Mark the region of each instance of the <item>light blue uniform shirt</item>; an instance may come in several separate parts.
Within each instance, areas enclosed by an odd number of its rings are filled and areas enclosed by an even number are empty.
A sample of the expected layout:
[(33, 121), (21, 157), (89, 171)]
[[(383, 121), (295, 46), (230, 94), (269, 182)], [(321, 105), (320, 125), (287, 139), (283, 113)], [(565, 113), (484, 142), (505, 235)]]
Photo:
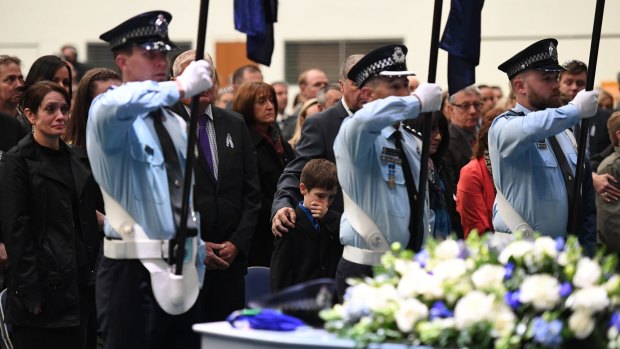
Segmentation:
[[(334, 142), (334, 150), (338, 171), (338, 178), (343, 190), (372, 220), (384, 235), (388, 243), (399, 242), (405, 246), (410, 238), (409, 228), (410, 208), (402, 165), (395, 165), (395, 186), (391, 189), (388, 184), (389, 178), (388, 162), (381, 159), (383, 147), (395, 149), (392, 135), (396, 130), (392, 125), (403, 120), (418, 118), (420, 111), (420, 102), (414, 95), (405, 97), (389, 97), (368, 103), (353, 115), (345, 119)], [(415, 136), (406, 131), (402, 131), (402, 144), (410, 165), (419, 192), (420, 150)], [(340, 237), (342, 244), (367, 249), (366, 243), (350, 224), (345, 210), (340, 227)], [(428, 203), (428, 195), (426, 195), (424, 224), (425, 232), (430, 232), (430, 213)], [(427, 190), (426, 184), (423, 190)]]
[[(571, 104), (558, 108), (551, 108), (539, 111), (531, 112), (518, 103), (513, 110), (525, 113), (525, 116), (500, 116), (495, 119), (489, 131), (488, 142), (494, 182), (512, 206), (533, 229), (545, 235), (556, 237), (566, 235), (569, 206), (566, 188), (561, 169), (547, 138), (555, 135), (574, 173), (577, 161), (577, 152), (571, 139), (563, 132), (580, 121), (579, 110)], [(493, 224), (496, 231), (510, 232), (499, 213), (496, 200), (493, 211)]]
[[(87, 151), (93, 175), (100, 186), (128, 212), (143, 229), (150, 239), (167, 240), (175, 237), (175, 230), (164, 159), (152, 118), (148, 117), (149, 113), (158, 108), (174, 104), (180, 96), (175, 82), (163, 82), (145, 81), (126, 83), (119, 87), (115, 87), (96, 97), (91, 106), (87, 126)], [(185, 153), (187, 145), (185, 126), (181, 119), (166, 111), (164, 124), (177, 150), (182, 172), (185, 168)], [(104, 231), (106, 236), (116, 238), (120, 237), (106, 220)], [(197, 266), (203, 267), (205, 253), (204, 248), (198, 248)]]

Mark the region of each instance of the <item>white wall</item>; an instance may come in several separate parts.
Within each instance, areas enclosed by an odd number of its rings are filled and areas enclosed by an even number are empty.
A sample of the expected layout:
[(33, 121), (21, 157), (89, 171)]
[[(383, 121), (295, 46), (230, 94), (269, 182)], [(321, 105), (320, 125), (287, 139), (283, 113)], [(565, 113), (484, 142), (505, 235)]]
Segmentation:
[[(74, 43), (83, 57), (86, 53), (86, 42), (98, 41), (99, 35), (128, 18), (141, 12), (158, 9), (169, 11), (174, 17), (170, 27), (170, 35), (173, 40), (187, 40), (196, 42), (199, 0), (64, 0), (58, 1), (38, 0), (2, 1), (2, 30), (0, 38), (0, 53), (16, 54), (24, 60), (24, 73), (33, 61), (41, 55), (57, 53), (62, 44)], [(279, 21), (275, 26), (276, 42), (272, 66), (263, 68), (266, 81), (282, 80), (284, 76), (284, 40), (298, 40), (392, 38), (402, 37), (409, 50), (408, 65), (423, 81), (427, 77), (433, 4), (433, 0), (280, 0)], [(486, 0), (482, 15), (482, 29), (481, 60), (477, 72), (477, 82), (507, 86), (507, 79), (496, 67), (502, 62), (535, 40), (547, 37), (575, 35), (591, 35), (595, 0)], [(601, 39), (596, 78), (596, 82), (614, 80), (620, 68), (620, 22), (616, 18), (620, 12), (620, 0), (607, 0), (602, 33), (616, 37)], [(215, 41), (244, 41), (244, 35), (233, 30), (233, 0), (211, 0), (207, 33), (207, 50), (213, 51)], [(560, 61), (576, 58), (588, 62), (590, 39), (566, 39), (560, 39), (559, 50)], [(446, 53), (440, 49), (437, 78), (437, 82), (446, 86)], [(450, 0), (444, 0), (442, 28), (447, 18)], [(484, 40), (490, 37), (509, 37), (527, 37), (521, 40)]]

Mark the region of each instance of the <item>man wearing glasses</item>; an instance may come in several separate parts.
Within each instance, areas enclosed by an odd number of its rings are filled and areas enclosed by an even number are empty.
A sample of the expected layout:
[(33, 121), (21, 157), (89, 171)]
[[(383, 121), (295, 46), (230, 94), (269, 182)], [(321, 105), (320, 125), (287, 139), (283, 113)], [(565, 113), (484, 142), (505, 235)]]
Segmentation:
[[(473, 146), (475, 143), (476, 137), (480, 122), (482, 105), (480, 91), (475, 85), (471, 85), (451, 95), (448, 99), (448, 110), (451, 115), (451, 122), (449, 126), (450, 141), (448, 150), (444, 157), (445, 162), (449, 179), (448, 185), (455, 191), (460, 175), (461, 168), (465, 166), (471, 159)], [(456, 212), (452, 212), (452, 226), (457, 234), (461, 237), (462, 232), (460, 226), (460, 218)]]

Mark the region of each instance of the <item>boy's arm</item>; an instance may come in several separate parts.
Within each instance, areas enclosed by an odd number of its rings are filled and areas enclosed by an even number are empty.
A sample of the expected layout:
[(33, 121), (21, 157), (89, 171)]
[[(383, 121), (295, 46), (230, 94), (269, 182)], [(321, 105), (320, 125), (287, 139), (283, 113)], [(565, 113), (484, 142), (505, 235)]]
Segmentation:
[(295, 245), (293, 240), (297, 232), (295, 229), (291, 229), (289, 233), (275, 239), (270, 268), (270, 279), (271, 291), (275, 292), (292, 285), (294, 282), (294, 276), (296, 269), (296, 260), (297, 251), (295, 251)]

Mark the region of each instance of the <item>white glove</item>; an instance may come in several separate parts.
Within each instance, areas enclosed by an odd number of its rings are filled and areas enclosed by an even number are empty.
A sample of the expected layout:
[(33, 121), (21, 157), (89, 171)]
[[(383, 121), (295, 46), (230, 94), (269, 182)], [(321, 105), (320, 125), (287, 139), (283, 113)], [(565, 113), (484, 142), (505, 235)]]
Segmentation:
[(581, 118), (589, 118), (596, 115), (598, 106), (598, 91), (594, 90), (590, 91), (583, 90), (579, 92), (569, 104), (575, 105), (579, 111)]
[(184, 98), (192, 97), (201, 93), (211, 88), (213, 85), (211, 69), (211, 65), (205, 60), (201, 60), (197, 61), (193, 61), (187, 66), (182, 74), (175, 79), (182, 85), (184, 93)]
[(441, 106), (442, 98), (442, 92), (440, 87), (436, 84), (426, 83), (427, 84), (422, 84), (411, 94), (418, 98), (421, 104), (421, 113), (426, 112), (430, 112), (439, 110)]

